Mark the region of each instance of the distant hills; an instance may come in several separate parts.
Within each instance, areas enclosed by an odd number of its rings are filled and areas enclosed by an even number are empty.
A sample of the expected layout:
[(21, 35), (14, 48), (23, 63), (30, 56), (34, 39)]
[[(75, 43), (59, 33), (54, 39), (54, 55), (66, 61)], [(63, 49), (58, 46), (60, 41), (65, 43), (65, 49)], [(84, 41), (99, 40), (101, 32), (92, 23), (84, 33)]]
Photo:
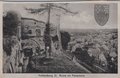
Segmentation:
[(117, 29), (61, 29), (61, 31), (65, 31), (70, 33), (73, 32), (80, 32), (78, 33), (83, 32), (81, 33), (86, 32), (102, 32), (100, 31), (109, 32), (117, 32)]

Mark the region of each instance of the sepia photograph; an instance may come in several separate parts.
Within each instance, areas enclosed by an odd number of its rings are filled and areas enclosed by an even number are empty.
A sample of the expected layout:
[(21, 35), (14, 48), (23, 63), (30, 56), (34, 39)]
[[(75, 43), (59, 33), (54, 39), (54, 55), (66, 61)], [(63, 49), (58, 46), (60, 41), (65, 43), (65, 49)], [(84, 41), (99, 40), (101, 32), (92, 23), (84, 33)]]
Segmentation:
[(39, 3), (41, 2), (35, 3), (14, 3), (4, 2), (3, 5), (3, 60), (3, 73), (75, 73), (82, 74), (80, 73), (109, 74), (117, 74), (118, 72), (118, 7), (117, 3)]
[[(39, 1), (43, 2), (47, 1), (45, 2), (62, 2), (66, 1), (67, 2), (71, 2), (84, 1), (120, 1), (120, 0), (34, 0), (36, 2), (40, 2)], [(26, 2), (34, 1), (32, 0), (3, 0), (6, 1), (14, 2), (12, 1), (19, 2), (23, 2), (28, 1)]]

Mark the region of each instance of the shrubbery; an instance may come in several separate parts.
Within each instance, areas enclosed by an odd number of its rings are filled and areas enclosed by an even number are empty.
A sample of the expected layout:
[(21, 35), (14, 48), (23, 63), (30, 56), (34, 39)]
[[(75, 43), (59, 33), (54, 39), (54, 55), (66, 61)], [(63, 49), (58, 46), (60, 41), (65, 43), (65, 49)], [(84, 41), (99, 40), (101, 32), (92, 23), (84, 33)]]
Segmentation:
[(67, 49), (68, 45), (68, 44), (70, 41), (70, 34), (67, 32), (63, 31), (59, 32), (61, 33), (61, 41), (62, 47), (65, 51)]

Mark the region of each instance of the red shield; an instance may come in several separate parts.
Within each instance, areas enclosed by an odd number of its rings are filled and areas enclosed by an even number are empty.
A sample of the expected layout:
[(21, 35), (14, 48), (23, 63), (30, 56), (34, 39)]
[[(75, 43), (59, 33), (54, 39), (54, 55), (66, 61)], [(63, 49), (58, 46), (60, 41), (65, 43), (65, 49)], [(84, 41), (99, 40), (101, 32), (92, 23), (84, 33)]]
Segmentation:
[(104, 26), (107, 22), (109, 18), (109, 5), (107, 4), (95, 4), (94, 7), (94, 16), (96, 21), (100, 26)]

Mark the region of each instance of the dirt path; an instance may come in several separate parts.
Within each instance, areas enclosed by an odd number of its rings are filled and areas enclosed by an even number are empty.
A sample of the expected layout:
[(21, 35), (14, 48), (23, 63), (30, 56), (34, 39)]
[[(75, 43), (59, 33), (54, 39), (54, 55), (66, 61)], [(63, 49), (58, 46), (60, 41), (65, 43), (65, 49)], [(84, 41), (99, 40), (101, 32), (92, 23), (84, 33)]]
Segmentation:
[(55, 52), (57, 53), (54, 52), (52, 56), (54, 58), (50, 59), (41, 59), (37, 58), (36, 61), (38, 63), (35, 63), (35, 60), (34, 63), (35, 64), (37, 64), (33, 66), (32, 64), (31, 68), (32, 66), (31, 71), (32, 73), (34, 71), (36, 73), (90, 73), (90, 71), (89, 71), (81, 65), (76, 62), (72, 60), (71, 61), (68, 57), (67, 58), (65, 54), (60, 52)]

